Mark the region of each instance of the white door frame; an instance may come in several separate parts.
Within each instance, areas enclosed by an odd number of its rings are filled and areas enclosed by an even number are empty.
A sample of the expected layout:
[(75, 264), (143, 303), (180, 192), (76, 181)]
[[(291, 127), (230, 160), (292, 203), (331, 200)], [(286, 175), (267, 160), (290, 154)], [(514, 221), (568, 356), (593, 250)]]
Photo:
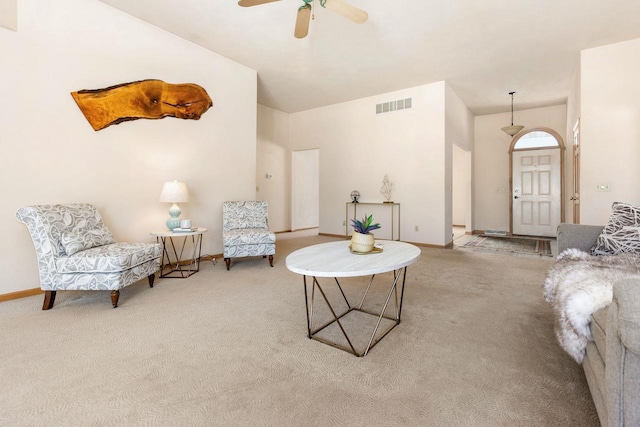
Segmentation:
[(573, 128), (573, 170), (573, 195), (569, 198), (572, 202), (573, 217), (571, 221), (575, 224), (580, 224), (580, 119), (578, 118)]
[[(541, 127), (533, 128), (527, 129), (515, 135), (511, 142), (509, 149), (509, 192), (510, 196), (509, 211), (509, 234), (513, 236), (513, 205), (514, 201), (513, 196), (513, 156), (514, 148), (519, 139), (529, 133), (539, 131), (545, 132), (551, 134), (558, 142), (560, 153), (560, 202), (561, 216), (560, 221), (565, 222), (564, 188), (565, 178), (565, 153), (566, 147), (563, 139), (559, 133), (549, 128)], [(514, 150), (517, 151), (530, 151), (537, 150), (537, 148), (531, 148), (533, 149), (521, 150)], [(543, 147), (542, 149), (549, 149), (555, 147)]]

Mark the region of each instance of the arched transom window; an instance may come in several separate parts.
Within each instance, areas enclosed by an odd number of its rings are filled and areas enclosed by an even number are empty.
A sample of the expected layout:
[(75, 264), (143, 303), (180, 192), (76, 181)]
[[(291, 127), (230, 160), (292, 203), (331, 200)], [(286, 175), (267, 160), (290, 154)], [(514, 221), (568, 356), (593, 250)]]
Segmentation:
[(527, 133), (518, 139), (515, 144), (513, 148), (515, 150), (519, 150), (539, 148), (551, 148), (560, 147), (559, 142), (556, 137), (546, 131), (536, 130)]

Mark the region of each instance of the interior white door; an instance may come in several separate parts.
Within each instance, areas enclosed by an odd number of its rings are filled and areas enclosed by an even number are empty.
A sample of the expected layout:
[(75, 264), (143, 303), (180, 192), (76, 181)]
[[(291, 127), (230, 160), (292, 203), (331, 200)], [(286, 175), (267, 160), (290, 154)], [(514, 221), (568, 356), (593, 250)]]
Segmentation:
[(512, 206), (513, 234), (537, 236), (555, 236), (557, 227), (561, 220), (561, 166), (560, 159), (561, 149), (552, 149), (517, 151), (513, 151), (512, 180)]

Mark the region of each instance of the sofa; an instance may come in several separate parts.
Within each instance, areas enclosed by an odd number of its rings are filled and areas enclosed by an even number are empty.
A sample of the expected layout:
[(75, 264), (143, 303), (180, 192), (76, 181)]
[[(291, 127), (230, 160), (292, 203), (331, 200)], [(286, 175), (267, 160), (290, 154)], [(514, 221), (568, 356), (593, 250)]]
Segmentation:
[(153, 287), (155, 275), (160, 265), (161, 245), (157, 243), (116, 243), (96, 207), (90, 204), (79, 203), (26, 206), (18, 210), (16, 214), (17, 219), (26, 225), (33, 241), (40, 278), (40, 286), (44, 293), (43, 311), (53, 307), (57, 291), (70, 290), (111, 290), (111, 300), (113, 307), (117, 307), (121, 289), (144, 278), (148, 278), (149, 286)]
[[(626, 278), (615, 281), (612, 288), (613, 299), (609, 305), (594, 312), (589, 325), (592, 339), (587, 344), (582, 364), (588, 384), (601, 424), (606, 427), (629, 426), (640, 426), (640, 279)], [(557, 231), (557, 253), (562, 254), (566, 249), (575, 248), (588, 253), (595, 244), (604, 227), (598, 226), (571, 224), (561, 224)]]

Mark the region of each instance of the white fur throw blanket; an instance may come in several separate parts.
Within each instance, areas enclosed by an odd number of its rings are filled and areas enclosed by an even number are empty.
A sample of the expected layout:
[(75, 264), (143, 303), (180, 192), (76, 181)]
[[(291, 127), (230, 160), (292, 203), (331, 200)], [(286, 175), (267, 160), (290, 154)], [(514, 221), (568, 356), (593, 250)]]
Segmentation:
[(591, 315), (600, 309), (611, 304), (613, 283), (622, 278), (631, 277), (640, 278), (640, 256), (632, 254), (621, 254), (613, 256), (594, 256), (576, 249), (567, 249), (561, 253), (547, 274), (544, 284), (544, 299), (551, 304), (556, 315), (555, 333), (562, 348), (578, 362), (582, 363), (587, 343), (592, 340), (590, 329)]

